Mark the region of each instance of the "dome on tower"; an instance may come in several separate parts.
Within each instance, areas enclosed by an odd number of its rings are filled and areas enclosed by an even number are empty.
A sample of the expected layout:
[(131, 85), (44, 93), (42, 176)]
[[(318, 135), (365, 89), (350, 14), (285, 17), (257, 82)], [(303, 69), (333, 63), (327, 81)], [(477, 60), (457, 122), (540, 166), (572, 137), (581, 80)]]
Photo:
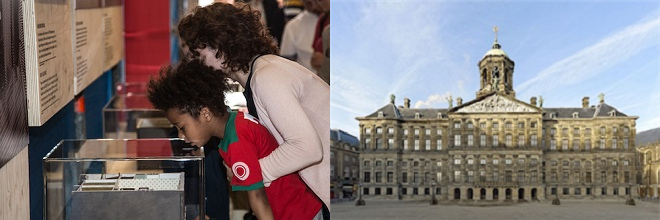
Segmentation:
[(487, 51), (487, 53), (483, 56), (485, 57), (491, 55), (495, 55), (504, 56), (508, 58), (508, 55), (502, 50), (500, 45), (499, 45), (497, 41), (493, 43), (493, 45), (491, 50)]

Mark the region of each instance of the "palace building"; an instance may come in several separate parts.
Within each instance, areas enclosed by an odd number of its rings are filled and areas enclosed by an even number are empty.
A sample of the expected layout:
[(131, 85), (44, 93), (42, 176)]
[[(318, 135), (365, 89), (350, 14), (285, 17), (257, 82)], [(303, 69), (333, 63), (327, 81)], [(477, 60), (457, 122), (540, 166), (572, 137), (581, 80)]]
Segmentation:
[(360, 128), (360, 178), (363, 197), (408, 200), (422, 200), (434, 197), (439, 200), (476, 201), (526, 201), (552, 199), (625, 199), (638, 194), (636, 161), (638, 157), (635, 148), (636, 116), (629, 116), (606, 103), (602, 93), (599, 97), (599, 104), (590, 106), (588, 97), (583, 97), (581, 107), (544, 107), (542, 98), (531, 97), (529, 102), (519, 101), (513, 88), (514, 63), (496, 41), (479, 63), (480, 86), (475, 99), (464, 103), (459, 96), (454, 107), (450, 99), (449, 108), (431, 109), (411, 108), (409, 99), (405, 98), (403, 106), (396, 106), (393, 94), (390, 103), (363, 117), (357, 117)]

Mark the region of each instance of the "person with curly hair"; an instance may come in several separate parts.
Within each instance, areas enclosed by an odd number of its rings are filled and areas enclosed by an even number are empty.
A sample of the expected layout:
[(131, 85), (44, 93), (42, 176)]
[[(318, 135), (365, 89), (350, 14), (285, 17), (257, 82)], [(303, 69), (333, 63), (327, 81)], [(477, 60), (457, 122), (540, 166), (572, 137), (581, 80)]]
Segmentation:
[(215, 3), (208, 6), (195, 8), (179, 22), (178, 30), (184, 50), (188, 59), (198, 59), (214, 69), (222, 71), (225, 76), (237, 81), (244, 89), (249, 113), (257, 118), (276, 138), (279, 146), (272, 154), (259, 160), (263, 173), (265, 184), (291, 173), (298, 172), (303, 180), (314, 192), (324, 204), (324, 218), (329, 219), (330, 193), (330, 166), (329, 85), (309, 70), (295, 62), (276, 55), (277, 49), (259, 21), (259, 14), (250, 10), (249, 6)]
[(231, 183), (233, 191), (247, 191), (250, 206), (258, 219), (322, 219), (322, 203), (295, 172), (281, 177), (271, 183), (268, 187), (264, 187), (261, 167), (258, 160), (270, 154), (279, 146), (272, 134), (248, 113), (228, 111), (225, 101), (225, 92), (229, 90), (226, 82), (222, 74), (196, 60), (182, 62), (177, 66), (163, 68), (159, 74), (159, 79), (151, 79), (148, 86), (148, 98), (155, 108), (165, 111), (167, 119), (178, 129), (178, 136), (191, 145), (201, 147), (208, 143), (211, 138), (215, 137), (221, 139), (218, 149), (227, 166), (231, 169), (232, 176)]

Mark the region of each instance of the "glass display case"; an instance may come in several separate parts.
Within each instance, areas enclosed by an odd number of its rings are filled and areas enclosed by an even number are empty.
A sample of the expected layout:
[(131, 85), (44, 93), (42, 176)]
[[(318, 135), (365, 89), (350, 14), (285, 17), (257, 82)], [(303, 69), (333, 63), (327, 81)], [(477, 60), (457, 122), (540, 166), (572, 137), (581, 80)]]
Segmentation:
[(181, 139), (144, 139), (122, 140), (101, 139), (97, 140), (64, 140), (59, 143), (43, 158), (44, 168), (44, 210), (46, 219), (194, 219), (199, 216), (204, 216), (204, 164), (202, 150), (196, 150)]
[[(146, 95), (147, 94), (132, 93), (114, 95), (103, 109), (103, 118), (104, 138), (121, 139), (152, 138), (166, 138), (173, 127), (169, 123), (146, 123), (142, 124), (141, 121), (148, 121), (152, 120), (161, 121), (165, 120), (165, 112), (153, 108)], [(148, 124), (153, 124), (157, 125), (161, 132), (165, 132), (165, 135), (142, 137), (138, 137), (138, 125), (142, 125), (142, 128), (149, 128)]]

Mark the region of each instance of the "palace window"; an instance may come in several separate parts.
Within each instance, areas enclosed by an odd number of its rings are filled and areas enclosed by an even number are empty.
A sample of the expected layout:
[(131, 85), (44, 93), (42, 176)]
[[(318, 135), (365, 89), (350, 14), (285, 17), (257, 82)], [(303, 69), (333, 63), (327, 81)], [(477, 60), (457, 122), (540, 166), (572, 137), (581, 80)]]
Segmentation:
[(521, 158), (518, 159), (518, 164), (520, 165), (524, 165), (525, 163), (525, 159)]
[(628, 138), (624, 138), (623, 142), (624, 146), (624, 149), (628, 149), (629, 147), (629, 145)]
[(442, 150), (442, 141), (441, 137), (439, 137), (436, 142), (437, 146), (436, 145), (437, 149), (438, 150)]
[(404, 128), (404, 136), (407, 136), (408, 134), (408, 129), (406, 128)]
[(442, 135), (442, 131), (439, 127), (437, 130), (437, 135), (440, 136)]
[(460, 129), (461, 125), (460, 122), (456, 122), (455, 124), (454, 122), (454, 129)]
[(550, 149), (552, 150), (556, 150), (556, 141), (555, 139), (551, 139), (550, 144)]
[(431, 150), (431, 140), (427, 139), (426, 141), (425, 139), (425, 149), (427, 150)]
[(551, 128), (550, 133), (551, 136), (554, 136), (556, 133), (556, 128), (552, 127), (554, 128)]
[(605, 139), (601, 138), (599, 144), (599, 148), (601, 149), (605, 149)]
[(512, 123), (510, 122), (506, 122), (505, 124), (505, 128), (508, 129), (512, 128)]
[(420, 150), (419, 141), (420, 140), (414, 140), (414, 150)]
[(574, 139), (573, 142), (573, 150), (579, 150), (579, 139)]
[(493, 147), (498, 147), (499, 143), (498, 135), (493, 135)]
[(564, 160), (563, 162), (562, 160), (562, 166), (569, 166), (569, 161), (568, 160)]
[(552, 172), (551, 175), (551, 181), (553, 182), (557, 182), (557, 173), (556, 172)]
[(586, 128), (585, 131), (585, 136), (587, 136), (591, 135), (591, 128)]
[(461, 135), (455, 135), (454, 140), (454, 146), (459, 147), (461, 146)]
[(388, 128), (388, 134), (394, 134), (394, 128), (390, 128), (392, 127)]
[(624, 127), (624, 134), (625, 136), (629, 135), (629, 128), (628, 127)]
[(456, 165), (460, 165), (461, 163), (461, 159), (454, 159), (454, 164)]
[(590, 139), (585, 139), (585, 150), (590, 150), (591, 148), (591, 143)]
[(613, 138), (612, 141), (612, 149), (617, 149), (617, 138)]
[(371, 166), (370, 165), (370, 161), (366, 160), (363, 162), (365, 167)]
[(486, 171), (482, 171), (484, 170), (480, 171), (480, 175), (479, 180), (481, 182), (485, 182), (486, 180)]
[(569, 178), (569, 173), (566, 171), (565, 170), (562, 174), (562, 181), (564, 182), (568, 182)]
[(619, 163), (615, 160), (612, 161), (612, 166), (617, 166), (618, 164)]
[(612, 130), (613, 135), (617, 135), (618, 129), (617, 127), (613, 127)]
[(629, 161), (628, 160), (624, 160), (623, 163), (624, 166), (628, 166), (629, 165)]
[(591, 172), (585, 172), (585, 181), (586, 183), (590, 183), (592, 182), (591, 177)]
[(580, 133), (580, 129), (578, 128), (574, 128), (574, 135), (579, 135)]
[(630, 182), (630, 174), (629, 176), (630, 172), (628, 171), (624, 171), (624, 182), (626, 183)]
[(576, 167), (580, 167), (580, 161), (574, 161), (573, 164), (574, 162), (573, 166)]
[(467, 160), (469, 165), (475, 164), (474, 163), (474, 159), (471, 158)]
[(498, 165), (499, 163), (499, 159), (495, 158), (494, 160), (493, 158), (493, 163), (494, 165)]
[(531, 174), (531, 182), (538, 182), (538, 172), (536, 171), (532, 171)]
[(388, 183), (392, 183), (393, 181), (393, 172), (387, 172), (387, 181)]
[(364, 179), (363, 181), (367, 183), (371, 182), (370, 173), (371, 172), (364, 172)]
[(390, 167), (393, 166), (394, 161), (390, 160), (389, 159), (386, 163), (386, 166)]
[(454, 171), (454, 182), (461, 182), (461, 171)]
[(512, 176), (512, 171), (505, 171), (505, 181), (507, 182), (511, 182), (513, 181)]
[(563, 128), (562, 131), (562, 136), (564, 136), (568, 135), (568, 129), (567, 128)]
[(472, 134), (469, 134), (468, 137), (468, 146), (471, 147), (475, 144), (473, 144), (474, 142), (473, 138), (474, 139)]
[(507, 158), (506, 160), (505, 158), (505, 164), (510, 165), (512, 164), (512, 159)]
[(371, 134), (371, 128), (367, 127), (365, 129), (365, 134), (367, 134), (367, 135)]
[(413, 163), (413, 167), (419, 167), (419, 161), (414, 161)]
[(518, 182), (522, 183), (525, 182), (525, 172), (521, 170), (521, 171), (518, 172)]
[(414, 130), (414, 135), (418, 136), (419, 134), (419, 130), (420, 129), (416, 128)]
[(563, 139), (562, 142), (562, 150), (568, 150), (568, 141), (567, 139)]
[(574, 173), (573, 182), (575, 183), (579, 183), (580, 181), (580, 173), (579, 171), (575, 171)]
[(382, 128), (381, 127), (377, 127), (377, 134), (382, 134)]
[(523, 122), (519, 122), (518, 124), (518, 128), (524, 128), (524, 123)]
[(557, 166), (557, 161), (553, 160), (551, 162), (550, 160), (550, 165), (553, 166)]
[(531, 127), (532, 128), (536, 128), (537, 127), (537, 123), (535, 122), (531, 122), (530, 128)]
[(486, 160), (487, 159), (484, 158), (480, 159), (480, 163), (481, 165), (485, 165), (486, 164)]
[(575, 195), (581, 195), (581, 188), (575, 188)]
[(442, 161), (437, 161), (436, 164), (437, 167), (441, 167), (442, 165)]
[(606, 183), (607, 181), (606, 177), (606, 173), (607, 172), (603, 171), (601, 173), (601, 183)]
[(480, 137), (480, 145), (481, 147), (485, 147), (486, 145), (486, 136), (485, 134), (481, 134)]
[(425, 129), (425, 134), (426, 136), (430, 136), (431, 134), (431, 130), (432, 129), (429, 128)]
[(518, 135), (518, 145), (519, 147), (523, 147), (525, 142), (524, 135)]
[(365, 138), (364, 145), (364, 149), (369, 149), (370, 147), (370, 138)]
[(379, 167), (382, 166), (382, 161), (378, 160), (375, 162), (375, 166)]
[(535, 165), (539, 164), (538, 163), (538, 159), (534, 158), (532, 158), (530, 162), (530, 164)]
[(474, 126), (472, 122), (468, 122), (467, 127), (469, 129), (473, 129)]
[(480, 123), (480, 127), (481, 129), (485, 129), (486, 127), (486, 123)]
[(403, 142), (404, 150), (408, 150), (409, 148), (408, 144), (408, 140), (406, 139), (407, 140), (403, 140)]
[(601, 127), (600, 130), (600, 134), (604, 135), (605, 133), (605, 127)]
[(468, 177), (468, 182), (474, 182), (473, 179), (474, 171), (467, 171)]
[(532, 147), (536, 147), (537, 145), (537, 136), (538, 135), (535, 134), (531, 135), (531, 145)]
[(498, 182), (499, 180), (499, 175), (498, 171), (494, 171), (493, 174), (493, 180), (494, 182)]
[(614, 183), (618, 183), (619, 182), (618, 177), (618, 172), (614, 171), (612, 174), (612, 178)]
[(414, 172), (413, 183), (420, 183), (420, 176), (419, 172)]
[(377, 138), (376, 140), (377, 144), (377, 149), (382, 149), (383, 147), (382, 139), (381, 138)]
[(388, 142), (387, 149), (394, 149), (394, 139), (390, 139), (392, 138), (388, 139)]
[(494, 129), (498, 129), (499, 127), (499, 123), (498, 122), (494, 122), (492, 125), (493, 130)]

